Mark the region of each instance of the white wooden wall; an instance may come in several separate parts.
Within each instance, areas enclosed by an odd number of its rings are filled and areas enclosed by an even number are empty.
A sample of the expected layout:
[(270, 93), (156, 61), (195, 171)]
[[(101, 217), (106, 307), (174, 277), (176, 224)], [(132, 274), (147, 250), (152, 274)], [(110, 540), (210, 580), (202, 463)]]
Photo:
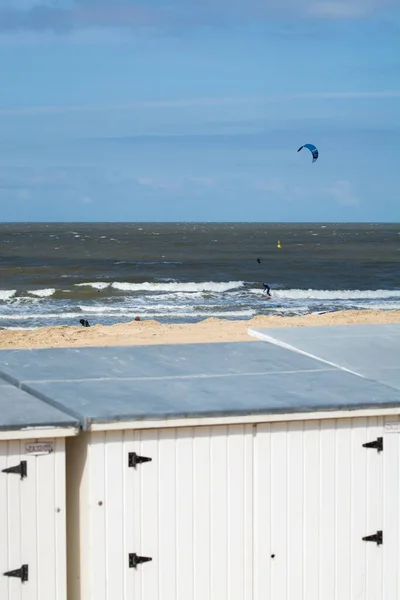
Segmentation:
[[(387, 600), (398, 596), (383, 593), (383, 546), (363, 541), (363, 537), (383, 529), (383, 463), (387, 448), (381, 454), (374, 449), (362, 447), (364, 443), (372, 441), (383, 434), (382, 419), (342, 419), (337, 421), (279, 423), (258, 426), (255, 441), (255, 506), (254, 599), (317, 600)], [(385, 527), (384, 540), (385, 545), (387, 532)]]
[[(66, 600), (66, 539), (65, 520), (66, 516), (65, 495), (65, 445), (63, 437), (44, 441), (54, 443), (54, 452), (44, 455), (26, 455), (25, 444), (35, 440), (0, 441), (0, 600)], [(28, 564), (28, 581), (22, 583), (19, 578), (3, 576), (3, 573), (20, 568), (24, 564)], [(18, 474), (4, 473), (3, 469), (18, 465), (22, 461), (27, 461), (27, 476), (22, 480)]]
[[(92, 434), (87, 463), (91, 467), (87, 486), (90, 500), (81, 502), (81, 507), (90, 507), (82, 517), (90, 529), (90, 540), (86, 539), (87, 532), (81, 530), (82, 554), (90, 558), (81, 560), (81, 593), (72, 582), (70, 590), (75, 589), (68, 600), (165, 600), (219, 599), (240, 600), (252, 598), (252, 511), (253, 441), (252, 426), (234, 426), (228, 427), (167, 429), (138, 432), (124, 431)], [(152, 457), (152, 461), (138, 465), (136, 469), (128, 467), (128, 453), (134, 451), (141, 456)], [(153, 558), (134, 570), (128, 566), (129, 552)]]
[[(399, 600), (399, 538), (400, 532), (399, 435), (384, 433), (383, 418), (360, 418), (241, 426), (221, 426), (157, 430), (96, 432), (87, 436), (88, 445), (80, 492), (80, 517), (81, 571), (71, 575), (80, 586), (71, 586), (69, 600), (260, 600)], [(128, 567), (129, 552), (153, 558), (135, 569)], [(133, 451), (152, 460), (132, 468), (128, 468), (128, 454)], [(380, 453), (362, 445), (384, 435), (384, 451)], [(382, 546), (361, 539), (383, 529), (384, 542)], [(85, 457), (86, 453), (81, 449), (78, 456)]]

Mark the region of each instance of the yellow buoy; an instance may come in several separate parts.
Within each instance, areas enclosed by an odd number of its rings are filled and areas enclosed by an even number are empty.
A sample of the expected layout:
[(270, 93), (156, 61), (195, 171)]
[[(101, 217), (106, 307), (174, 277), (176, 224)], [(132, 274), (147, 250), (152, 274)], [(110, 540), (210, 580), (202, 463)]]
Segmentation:
[(277, 248), (281, 248), (281, 245), (280, 241), (278, 241), (277, 246)]

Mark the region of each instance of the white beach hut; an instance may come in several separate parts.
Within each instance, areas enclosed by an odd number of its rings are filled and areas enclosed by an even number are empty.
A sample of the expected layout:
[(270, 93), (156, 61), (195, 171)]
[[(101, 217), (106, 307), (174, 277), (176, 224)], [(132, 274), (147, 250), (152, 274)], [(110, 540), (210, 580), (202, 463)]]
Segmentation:
[[(399, 473), (400, 389), (392, 370), (387, 369), (388, 381), (360, 374), (344, 366), (298, 350), (273, 343), (238, 343), (140, 347), (68, 349), (13, 352), (8, 358), (7, 374), (22, 374), (21, 386), (81, 420), (84, 432), (67, 440), (68, 570), (68, 600), (204, 600), (353, 600), (357, 598), (399, 600), (400, 542), (400, 482)], [(380, 357), (397, 349), (397, 358), (386, 364), (393, 367), (399, 356), (398, 335), (379, 340)], [(347, 347), (357, 338), (355, 328), (343, 342)]]
[(66, 508), (65, 485), (65, 438), (78, 433), (77, 420), (48, 405), (5, 381), (0, 381), (0, 600), (66, 600)]

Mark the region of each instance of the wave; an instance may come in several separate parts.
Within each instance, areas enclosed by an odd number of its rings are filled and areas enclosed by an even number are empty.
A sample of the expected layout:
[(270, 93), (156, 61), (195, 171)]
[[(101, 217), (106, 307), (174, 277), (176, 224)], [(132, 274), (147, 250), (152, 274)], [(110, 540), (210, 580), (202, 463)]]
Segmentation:
[(16, 291), (17, 290), (0, 290), (0, 301), (6, 301), (10, 299), (15, 295)]
[(291, 289), (287, 290), (272, 290), (273, 297), (284, 300), (336, 300), (379, 300), (400, 298), (400, 290), (384, 290), (380, 289), (376, 290), (340, 290)]
[(33, 290), (29, 290), (28, 293), (35, 296), (43, 298), (51, 296), (56, 292), (55, 288), (47, 288), (45, 289)]
[(91, 287), (94, 289), (102, 290), (105, 289), (110, 286), (110, 283), (106, 282), (87, 282), (89, 283), (85, 283), (75, 284), (76, 287)]
[(40, 319), (44, 320), (51, 319), (58, 319), (60, 320), (68, 318), (75, 318), (82, 317), (82, 312), (70, 312), (44, 313), (40, 313), (40, 314), (32, 312), (32, 313), (6, 314), (0, 314), (0, 320), (19, 320)]
[(122, 291), (141, 292), (139, 291), (162, 292), (224, 292), (240, 288), (244, 286), (244, 281), (216, 282), (210, 281), (208, 282), (202, 282), (198, 283), (194, 282), (181, 283), (173, 282), (145, 282), (141, 283), (119, 282), (108, 283), (102, 282), (91, 282), (76, 284), (77, 287), (90, 286), (95, 289), (104, 289), (110, 285), (114, 289)]
[(158, 283), (146, 282), (138, 284), (119, 282), (112, 283), (111, 287), (123, 291), (154, 291), (158, 292), (162, 291), (169, 292), (224, 292), (240, 288), (244, 286), (244, 281), (214, 282), (208, 282), (194, 283), (196, 282), (178, 283), (174, 282), (168, 283)]

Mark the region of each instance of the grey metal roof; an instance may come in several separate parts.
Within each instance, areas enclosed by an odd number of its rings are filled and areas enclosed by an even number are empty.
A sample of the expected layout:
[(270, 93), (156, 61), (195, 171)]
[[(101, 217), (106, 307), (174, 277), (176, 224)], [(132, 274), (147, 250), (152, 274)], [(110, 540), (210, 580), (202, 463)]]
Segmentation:
[(356, 325), (321, 327), (253, 329), (249, 330), (260, 339), (279, 346), (302, 352), (306, 355), (315, 357), (320, 361), (326, 361), (343, 369), (347, 369), (367, 378), (394, 388), (400, 391), (400, 324), (374, 324), (370, 325)]
[(44, 427), (49, 428), (74, 427), (79, 426), (78, 420), (64, 413), (50, 405), (40, 401), (35, 397), (20, 389), (4, 381), (0, 381), (0, 431), (20, 430), (32, 427)]
[(242, 342), (229, 343), (147, 346), (21, 350), (0, 350), (0, 376), (48, 403), (80, 419), (85, 429), (92, 423), (107, 423), (120, 421), (235, 415), (248, 415), (258, 413), (306, 412), (365, 408), (400, 407), (400, 391), (369, 379), (363, 378), (300, 353), (272, 344)]

